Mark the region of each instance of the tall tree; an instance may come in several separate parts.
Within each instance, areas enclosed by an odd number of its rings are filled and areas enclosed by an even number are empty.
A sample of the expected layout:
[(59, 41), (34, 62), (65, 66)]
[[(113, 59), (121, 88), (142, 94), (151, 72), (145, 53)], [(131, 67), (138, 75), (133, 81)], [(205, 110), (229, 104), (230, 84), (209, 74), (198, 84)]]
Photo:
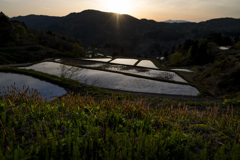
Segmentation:
[(11, 38), (11, 33), (13, 28), (12, 27), (11, 23), (9, 21), (8, 17), (2, 12), (0, 12), (0, 42), (4, 43), (5, 42), (9, 41)]

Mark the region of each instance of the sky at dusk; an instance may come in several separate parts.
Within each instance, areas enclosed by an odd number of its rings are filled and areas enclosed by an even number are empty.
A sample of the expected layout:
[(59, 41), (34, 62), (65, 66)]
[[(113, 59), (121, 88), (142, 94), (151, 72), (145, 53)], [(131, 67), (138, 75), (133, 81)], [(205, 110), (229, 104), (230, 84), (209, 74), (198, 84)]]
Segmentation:
[(53, 0), (0, 0), (0, 10), (10, 17), (22, 15), (23, 16), (31, 14), (43, 15), (56, 16), (65, 16), (72, 12), (80, 12), (87, 9), (91, 9), (98, 10), (106, 12), (114, 12), (124, 14), (128, 14), (135, 17), (139, 19), (145, 18), (148, 19), (152, 19), (158, 21), (163, 21), (171, 19), (174, 20), (186, 20), (196, 22), (204, 21), (209, 19), (227, 17), (240, 18), (240, 0), (118, 0)]

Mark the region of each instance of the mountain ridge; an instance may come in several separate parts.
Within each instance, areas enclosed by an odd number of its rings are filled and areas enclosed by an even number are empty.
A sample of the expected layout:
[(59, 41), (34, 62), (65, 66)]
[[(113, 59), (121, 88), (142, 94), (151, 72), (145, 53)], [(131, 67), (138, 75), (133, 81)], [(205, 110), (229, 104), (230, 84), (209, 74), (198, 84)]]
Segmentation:
[(223, 18), (213, 19), (197, 23), (196, 22), (178, 23), (173, 23), (157, 22), (153, 20), (142, 19), (138, 19), (132, 16), (125, 14), (120, 14), (108, 12), (104, 12), (95, 10), (85, 10), (81, 12), (74, 12), (62, 17), (57, 17), (32, 15), (16, 17), (11, 18), (11, 20), (16, 20), (24, 22), (29, 27), (59, 33), (65, 35), (74, 37), (80, 40), (84, 46), (94, 45), (99, 47), (103, 47), (109, 44), (116, 44), (124, 48), (120, 51), (117, 51), (119, 55), (130, 55), (144, 57), (152, 57), (161, 56), (166, 53), (174, 52), (175, 48), (186, 40), (189, 39), (197, 39), (202, 37), (205, 35), (213, 33), (219, 33), (233, 36), (240, 35), (240, 19), (228, 18)]
[(192, 23), (190, 21), (182, 20), (176, 20), (168, 19), (170, 20), (163, 21), (161, 22), (170, 23)]
[(91, 9), (86, 9), (88, 10), (84, 10), (80, 12), (72, 12), (64, 16), (54, 16), (46, 15), (40, 14), (42, 15), (34, 14), (30, 14), (22, 16), (22, 15), (12, 17), (9, 19), (16, 19), (16, 18), (18, 19), (24, 17), (35, 16), (46, 17), (61, 18), (69, 16), (73, 14), (78, 14), (92, 12), (99, 13), (103, 13), (119, 15), (124, 16), (129, 16), (139, 20), (143, 20), (152, 21), (159, 23), (165, 22), (174, 23), (201, 23), (210, 21), (214, 20), (225, 19), (235, 19), (239, 20), (240, 18), (224, 17), (214, 18), (205, 20), (205, 21), (194, 22), (186, 20), (177, 20), (179, 19), (174, 20), (170, 19), (163, 21), (157, 21), (153, 19), (149, 19), (143, 18), (139, 19), (132, 16), (128, 14), (121, 14), (113, 12), (107, 12)]

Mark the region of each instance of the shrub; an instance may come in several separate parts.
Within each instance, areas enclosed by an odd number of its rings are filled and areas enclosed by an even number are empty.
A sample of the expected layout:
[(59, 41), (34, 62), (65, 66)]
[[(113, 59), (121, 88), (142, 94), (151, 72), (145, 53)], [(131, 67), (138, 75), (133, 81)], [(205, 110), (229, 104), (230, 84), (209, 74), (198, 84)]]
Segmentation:
[(170, 65), (175, 66), (180, 65), (180, 63), (184, 60), (184, 56), (179, 52), (175, 52), (177, 53), (172, 54), (170, 58)]

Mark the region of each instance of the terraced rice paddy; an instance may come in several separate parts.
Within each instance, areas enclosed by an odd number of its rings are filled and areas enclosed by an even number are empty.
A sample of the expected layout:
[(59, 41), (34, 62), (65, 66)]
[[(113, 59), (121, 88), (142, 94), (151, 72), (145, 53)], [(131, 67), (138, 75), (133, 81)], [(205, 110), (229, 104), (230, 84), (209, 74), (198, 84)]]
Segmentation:
[(73, 79), (86, 84), (93, 85), (98, 87), (128, 91), (139, 92), (156, 93), (163, 94), (186, 95), (196, 96), (200, 92), (195, 88), (189, 85), (185, 85), (165, 82), (153, 80), (124, 75), (122, 74), (104, 71), (95, 70), (69, 66), (58, 63), (50, 62), (44, 62), (28, 67), (20, 67), (26, 69), (31, 69), (42, 72), (54, 75)]
[(2, 93), (3, 94), (9, 92), (11, 92), (12, 89), (15, 88), (21, 89), (26, 92), (29, 90), (35, 90), (42, 96), (47, 99), (49, 99), (53, 98), (57, 96), (62, 96), (62, 95), (67, 93), (67, 91), (65, 89), (58, 86), (45, 81), (42, 81), (33, 77), (19, 74), (9, 73), (1, 73), (0, 71), (0, 89)]
[(159, 68), (155, 66), (152, 61), (148, 60), (142, 60), (136, 65), (138, 66), (145, 67), (158, 69)]
[(121, 64), (126, 65), (133, 65), (137, 62), (139, 61), (136, 59), (127, 59), (121, 58), (117, 58), (113, 60), (109, 63)]

